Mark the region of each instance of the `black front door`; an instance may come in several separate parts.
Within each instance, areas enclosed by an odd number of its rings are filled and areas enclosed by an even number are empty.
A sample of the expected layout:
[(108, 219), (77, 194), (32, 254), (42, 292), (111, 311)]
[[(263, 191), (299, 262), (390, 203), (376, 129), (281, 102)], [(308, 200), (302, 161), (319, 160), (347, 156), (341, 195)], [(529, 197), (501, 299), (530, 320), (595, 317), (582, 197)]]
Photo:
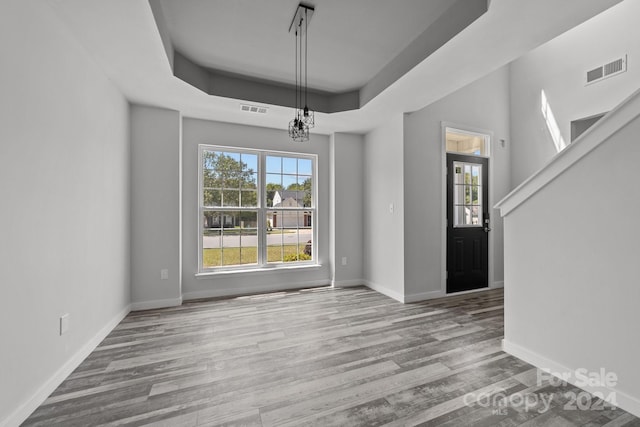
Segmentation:
[(488, 158), (455, 154), (447, 154), (447, 293), (451, 293), (488, 287), (488, 241), (489, 223), (488, 200)]

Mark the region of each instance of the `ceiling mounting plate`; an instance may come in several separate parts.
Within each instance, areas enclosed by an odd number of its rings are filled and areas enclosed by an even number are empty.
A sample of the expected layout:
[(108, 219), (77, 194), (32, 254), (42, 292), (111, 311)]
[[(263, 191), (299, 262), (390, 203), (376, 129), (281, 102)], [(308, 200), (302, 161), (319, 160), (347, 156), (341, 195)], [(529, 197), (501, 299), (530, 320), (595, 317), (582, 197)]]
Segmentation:
[(314, 12), (315, 8), (314, 6), (308, 4), (300, 3), (298, 6), (290, 24), (288, 32), (291, 32), (294, 28), (298, 26), (301, 21), (305, 19), (305, 11), (307, 20), (306, 26), (308, 26), (310, 22)]

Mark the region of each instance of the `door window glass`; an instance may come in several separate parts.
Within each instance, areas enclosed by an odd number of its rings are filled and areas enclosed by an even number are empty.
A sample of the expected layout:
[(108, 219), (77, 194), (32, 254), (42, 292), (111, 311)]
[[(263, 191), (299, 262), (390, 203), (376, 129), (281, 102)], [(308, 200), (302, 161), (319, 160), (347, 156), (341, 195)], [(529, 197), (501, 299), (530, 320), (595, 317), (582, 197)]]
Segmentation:
[(482, 200), (482, 165), (478, 164), (461, 162), (453, 162), (454, 183), (453, 194), (453, 205), (454, 227), (471, 227), (475, 226), (480, 227), (483, 223)]

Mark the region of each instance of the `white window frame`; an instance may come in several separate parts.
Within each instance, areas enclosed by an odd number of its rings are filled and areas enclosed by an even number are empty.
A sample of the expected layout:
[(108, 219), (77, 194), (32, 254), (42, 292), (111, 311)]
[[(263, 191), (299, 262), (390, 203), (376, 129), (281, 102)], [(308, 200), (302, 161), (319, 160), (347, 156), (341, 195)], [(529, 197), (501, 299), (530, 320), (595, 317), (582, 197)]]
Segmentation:
[[(318, 265), (318, 242), (317, 196), (318, 192), (317, 169), (318, 156), (314, 154), (278, 151), (226, 146), (203, 144), (198, 145), (198, 182), (197, 237), (198, 243), (198, 274), (210, 274), (220, 272), (234, 272), (284, 268), (288, 269), (314, 266)], [(203, 201), (203, 155), (204, 151), (218, 151), (242, 154), (253, 154), (258, 156), (258, 182), (257, 186), (258, 194), (258, 207), (205, 207)], [(257, 236), (258, 244), (257, 264), (245, 264), (204, 268), (203, 263), (203, 213), (210, 210), (223, 211), (257, 211)], [(268, 207), (266, 197), (266, 156), (291, 157), (312, 160), (312, 182), (311, 207), (289, 208), (282, 207), (278, 208)], [(312, 244), (312, 259), (307, 261), (267, 262), (267, 232), (266, 213), (273, 210), (303, 212), (311, 212)]]

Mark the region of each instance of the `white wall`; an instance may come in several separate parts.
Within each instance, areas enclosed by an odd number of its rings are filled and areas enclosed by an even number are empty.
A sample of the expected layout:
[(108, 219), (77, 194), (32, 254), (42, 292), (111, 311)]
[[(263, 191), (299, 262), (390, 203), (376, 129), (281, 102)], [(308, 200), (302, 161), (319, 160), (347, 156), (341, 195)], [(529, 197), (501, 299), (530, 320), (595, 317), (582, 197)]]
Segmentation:
[[(363, 285), (363, 251), (364, 211), (363, 207), (364, 199), (363, 195), (364, 185), (364, 136), (355, 134), (337, 133), (331, 136), (331, 198), (330, 202), (331, 208), (331, 240), (332, 282), (336, 286)], [(346, 265), (341, 264), (346, 256)]]
[[(404, 301), (404, 220), (403, 155), (403, 116), (398, 114), (365, 136), (364, 153), (364, 254), (363, 272), (366, 285), (399, 301)], [(393, 205), (393, 214), (389, 209)]]
[[(545, 91), (550, 106), (556, 119), (564, 141), (570, 143), (570, 121), (609, 111), (640, 87), (640, 27), (636, 22), (640, 12), (640, 0), (626, 0), (511, 63), (511, 91), (512, 189), (550, 160), (557, 152), (541, 111), (541, 90)], [(628, 71), (624, 73), (588, 86), (584, 86), (585, 72), (618, 58), (624, 54), (628, 54)]]
[[(329, 284), (331, 280), (330, 274), (331, 270), (329, 251), (329, 136), (313, 135), (308, 143), (295, 143), (290, 140), (286, 131), (195, 119), (185, 118), (183, 122), (183, 295), (185, 299), (241, 294)], [(317, 223), (318, 235), (318, 261), (322, 266), (318, 268), (263, 270), (245, 273), (220, 274), (204, 277), (195, 277), (198, 270), (198, 187), (198, 144), (205, 144), (313, 154), (318, 154), (318, 219)]]
[[(493, 139), (491, 148), (489, 202), (490, 207), (509, 192), (509, 88), (508, 67), (503, 67), (489, 75), (416, 112), (404, 116), (404, 209), (405, 299), (417, 300), (444, 295), (444, 280), (443, 262), (447, 260), (443, 241), (445, 227), (445, 207), (443, 203), (443, 151), (442, 122), (448, 122), (467, 130), (479, 129), (493, 132)], [(490, 249), (493, 256), (493, 282), (503, 282), (503, 268), (502, 221), (497, 212), (491, 209)], [(500, 142), (501, 138), (506, 142), (504, 148)]]
[[(149, 309), (177, 305), (181, 304), (181, 150), (181, 117), (179, 112), (151, 107), (132, 105), (131, 110), (131, 221), (132, 225), (131, 244), (131, 297), (133, 309)], [(167, 279), (161, 279), (161, 270), (167, 270)]]
[[(44, 2), (17, 0), (5, 0), (0, 7), (0, 46), (2, 66), (0, 81), (0, 286), (3, 304), (0, 313), (0, 424), (17, 425), (35, 409), (127, 312), (129, 301), (129, 174), (128, 103), (68, 32)], [(59, 336), (59, 317), (65, 312), (70, 314), (70, 329), (65, 335)]]
[[(540, 367), (550, 368), (555, 372), (573, 372), (581, 367), (596, 373), (601, 369), (618, 374), (619, 382), (611, 391), (616, 391), (620, 407), (640, 416), (640, 344), (637, 338), (640, 334), (638, 270), (640, 230), (634, 224), (640, 210), (637, 185), (637, 160), (640, 155), (638, 136), (640, 132), (640, 117), (633, 121), (505, 217), (505, 350)], [(637, 115), (639, 102), (635, 102), (633, 114)]]

